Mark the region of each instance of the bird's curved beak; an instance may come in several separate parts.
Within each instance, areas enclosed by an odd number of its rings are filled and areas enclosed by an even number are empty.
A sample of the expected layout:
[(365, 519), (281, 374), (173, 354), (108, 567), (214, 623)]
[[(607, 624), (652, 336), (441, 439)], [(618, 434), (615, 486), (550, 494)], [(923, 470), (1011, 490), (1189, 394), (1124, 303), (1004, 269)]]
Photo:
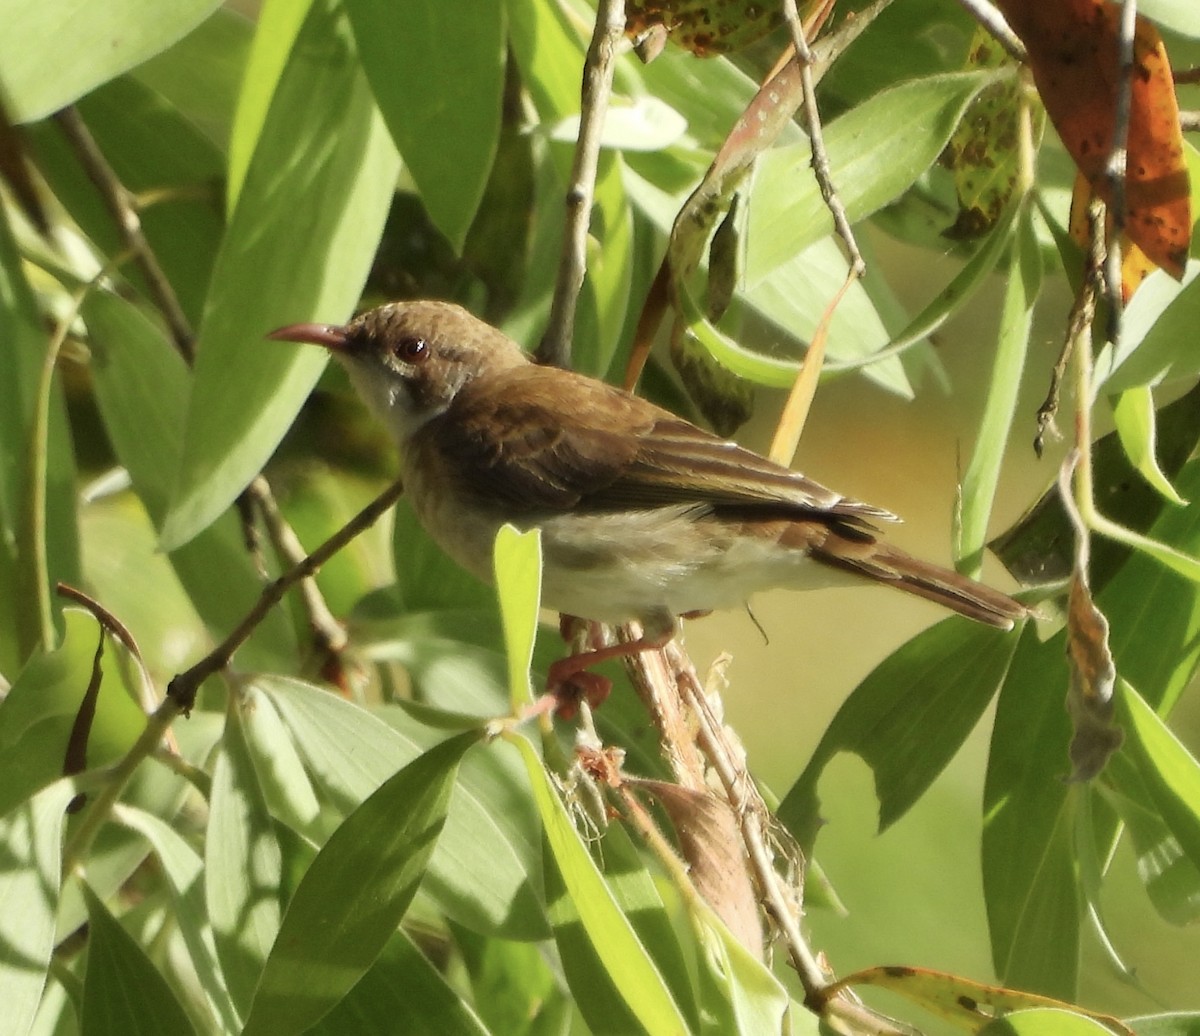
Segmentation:
[(266, 335), (267, 339), (319, 345), (335, 352), (346, 352), (348, 348), (348, 337), (347, 330), (344, 326), (313, 323), (297, 323), (273, 330)]

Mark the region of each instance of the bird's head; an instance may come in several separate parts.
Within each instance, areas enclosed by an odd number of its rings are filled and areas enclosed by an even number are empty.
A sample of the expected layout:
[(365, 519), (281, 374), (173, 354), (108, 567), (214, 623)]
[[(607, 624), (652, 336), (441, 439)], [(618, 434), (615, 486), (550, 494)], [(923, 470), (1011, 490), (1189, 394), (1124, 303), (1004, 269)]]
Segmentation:
[(357, 392), (402, 446), (423, 424), (447, 410), (459, 392), (474, 379), (531, 362), (508, 336), (454, 304), (437, 301), (391, 302), (363, 313), (344, 325), (307, 323), (288, 325), (266, 335), (271, 339), (320, 345), (328, 349), (343, 363)]

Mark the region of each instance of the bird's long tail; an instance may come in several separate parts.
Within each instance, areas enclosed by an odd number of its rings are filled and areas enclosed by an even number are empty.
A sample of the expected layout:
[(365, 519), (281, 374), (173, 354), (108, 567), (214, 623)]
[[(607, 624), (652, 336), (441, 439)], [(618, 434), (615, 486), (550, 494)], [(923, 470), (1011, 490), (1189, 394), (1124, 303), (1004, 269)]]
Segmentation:
[(1007, 595), (950, 570), (914, 557), (884, 542), (870, 538), (859, 542), (831, 536), (831, 540), (813, 550), (812, 557), (825, 563), (885, 583), (932, 601), (974, 620), (1005, 630), (1012, 629), (1015, 623), (1029, 615), (1028, 608)]

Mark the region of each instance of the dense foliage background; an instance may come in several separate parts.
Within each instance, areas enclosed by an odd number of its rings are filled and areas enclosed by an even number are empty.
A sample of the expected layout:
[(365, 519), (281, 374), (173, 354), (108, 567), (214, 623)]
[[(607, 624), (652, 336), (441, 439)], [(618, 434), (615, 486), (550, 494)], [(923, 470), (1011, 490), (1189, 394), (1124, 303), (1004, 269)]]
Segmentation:
[[(319, 351), (263, 342), (267, 330), (299, 320), (336, 321), (388, 297), (451, 297), (535, 347), (551, 310), (593, 8), (584, 1), (286, 0), (243, 11), (210, 0), (0, 1), (6, 187), (0, 200), (0, 836), (0, 1032), (732, 1032), (817, 1031), (783, 949), (770, 967), (730, 933), (672, 856), (651, 852), (627, 794), (635, 777), (671, 780), (654, 732), (625, 677), (595, 719), (601, 746), (622, 748), (629, 787), (601, 792), (574, 763), (574, 726), (488, 724), (518, 708), (562, 646), (552, 626), (532, 637), (537, 598), (537, 544), (515, 536), (498, 547), (500, 596), (461, 573), (428, 543), (403, 502), (258, 622), (228, 668), (189, 670), (243, 621), (269, 581), (331, 535), (389, 483), (391, 450)], [(879, 964), (937, 968), (956, 976), (875, 972), (862, 982), (869, 1003), (931, 1031), (1003, 1031), (989, 1014), (1040, 1007), (1010, 1023), (1020, 1032), (1105, 1032), (1099, 1021), (972, 984), (994, 983), (1122, 1017), (1199, 1009), (1200, 785), (1196, 707), (1187, 694), (1200, 650), (1200, 496), (1196, 261), (1179, 282), (1156, 271), (1131, 299), (1115, 348), (1097, 320), (1095, 371), (1069, 374), (1058, 421), (1067, 437), (1029, 477), (1001, 473), (1028, 466), (1034, 421), (1081, 277), (1082, 253), (1065, 228), (1074, 168), (1028, 86), (953, 0), (904, 0), (889, 7), (822, 73), (818, 90), (833, 175), (869, 265), (832, 313), (823, 381), (802, 450), (827, 481), (864, 465), (905, 484), (941, 479), (936, 501), (954, 493), (952, 466), (932, 467), (887, 414), (951, 414), (965, 428), (953, 551), (966, 571), (980, 570), (985, 543), (1050, 485), (1076, 428), (1098, 427), (1083, 520), (1092, 530), (1089, 582), (1109, 626), (1116, 681), (1088, 681), (1068, 660), (1064, 600), (1078, 537), (1054, 494), (997, 549), (1040, 618), (1008, 636), (896, 600), (789, 612), (780, 639), (818, 646), (851, 626), (853, 693), (818, 664), (793, 675), (787, 643), (760, 648), (766, 669), (733, 669), (731, 697), (788, 745), (788, 756), (747, 762), (775, 785), (777, 870), (813, 851), (803, 921), (834, 974)], [(812, 174), (806, 136), (790, 122), (742, 180), (720, 245), (682, 280), (640, 390), (674, 409), (761, 442), (848, 267)], [(599, 163), (573, 364), (619, 382), (672, 224), (789, 39), (779, 29), (726, 56), (697, 57), (670, 44), (651, 64), (620, 54)], [(1200, 60), (1191, 0), (1146, 2), (1177, 70)], [(712, 846), (728, 836), (658, 791), (638, 793), (669, 838), (691, 821)], [(801, 682), (828, 723), (792, 733), (782, 704)], [(1197, 1014), (1130, 1022), (1141, 1034), (1194, 1033)], [(186, 720), (166, 687), (184, 671), (204, 678)], [(735, 633), (720, 625), (696, 634), (705, 661)], [(947, 320), (965, 345), (931, 343)], [(724, 312), (704, 315), (721, 288), (733, 290)], [(877, 804), (882, 839), (861, 829)], [(1194, 193), (1198, 153), (1184, 145)]]

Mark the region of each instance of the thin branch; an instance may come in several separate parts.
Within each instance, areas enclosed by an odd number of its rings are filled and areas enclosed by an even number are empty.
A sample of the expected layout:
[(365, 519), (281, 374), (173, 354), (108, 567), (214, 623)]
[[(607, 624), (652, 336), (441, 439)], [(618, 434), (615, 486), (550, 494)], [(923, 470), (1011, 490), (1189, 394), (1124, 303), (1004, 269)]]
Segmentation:
[(794, 0), (783, 0), (784, 17), (790, 29), (800, 74), (804, 103), (804, 118), (811, 144), (813, 170), (823, 198), (832, 215), (837, 233), (843, 240), (849, 254), (852, 277), (861, 278), (866, 270), (866, 264), (859, 250), (843, 204), (832, 181), (828, 156), (824, 144), (812, 72), (813, 56)]
[(616, 51), (625, 29), (624, 0), (600, 0), (593, 34), (586, 57), (583, 77), (580, 123), (567, 195), (563, 247), (548, 326), (537, 351), (538, 362), (563, 367), (570, 366), (571, 346), (578, 297), (583, 285), (587, 261), (587, 243), (593, 203), (601, 136), (610, 98)]
[[(276, 552), (291, 564), (304, 557), (304, 548), (294, 530), (282, 515), (267, 480), (261, 474), (252, 481), (248, 494), (256, 503)], [(299, 589), (318, 650), (327, 655), (336, 655), (344, 650), (348, 642), (348, 636), (343, 626), (333, 614), (313, 578), (300, 581)]]
[(119, 179), (75, 108), (66, 107), (54, 116), (92, 183), (96, 186), (124, 242), (142, 273), (153, 298), (168, 325), (176, 348), (190, 366), (194, 361), (194, 334), (175, 293), (144, 234), (133, 196)]
[(1136, 0), (1123, 0), (1118, 35), (1118, 78), (1112, 140), (1104, 175), (1109, 184), (1111, 201), (1108, 209), (1110, 222), (1103, 269), (1105, 292), (1110, 304), (1108, 337), (1116, 344), (1123, 305), (1120, 238), (1126, 222), (1126, 177), (1128, 154), (1127, 147), (1131, 113), (1134, 66), (1134, 38), (1137, 14)]
[(228, 665), (237, 649), (245, 642), (270, 611), (294, 585), (311, 576), (328, 560), (361, 532), (378, 520), (402, 495), (403, 485), (398, 480), (388, 488), (320, 546), (292, 568), (264, 588), (259, 598), (239, 625), (212, 651), (189, 669), (173, 678), (167, 689), (168, 699), (186, 715), (192, 707), (200, 685), (209, 677)]

